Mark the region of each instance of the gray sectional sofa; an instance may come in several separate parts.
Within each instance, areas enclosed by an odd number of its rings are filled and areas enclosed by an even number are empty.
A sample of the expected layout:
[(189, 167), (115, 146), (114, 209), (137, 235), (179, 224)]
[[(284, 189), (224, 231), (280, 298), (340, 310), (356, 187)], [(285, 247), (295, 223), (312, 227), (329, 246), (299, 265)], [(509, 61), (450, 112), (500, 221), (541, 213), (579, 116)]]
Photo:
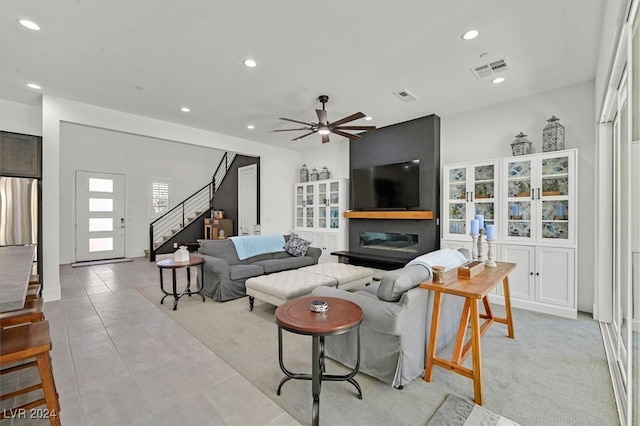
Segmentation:
[[(245, 282), (248, 278), (317, 264), (321, 253), (321, 248), (309, 247), (305, 256), (294, 256), (284, 251), (258, 255), (243, 260), (239, 259), (234, 243), (228, 239), (220, 240), (204, 240), (200, 242), (199, 254), (204, 260), (203, 270), (204, 282), (202, 283), (202, 277), (198, 274), (198, 285), (203, 284), (203, 293), (217, 301), (225, 301), (239, 298), (246, 295)], [(285, 242), (290, 236), (285, 235)]]
[[(383, 273), (379, 282), (355, 293), (328, 287), (320, 287), (313, 290), (312, 294), (320, 299), (324, 296), (343, 298), (358, 304), (363, 309), (363, 320), (360, 327), (361, 347), (360, 372), (365, 373), (399, 389), (424, 373), (425, 365), (426, 344), (429, 340), (430, 328), (434, 297), (433, 292), (418, 287), (420, 282), (431, 279), (431, 269), (418, 264)], [(444, 294), (441, 314), (438, 346), (437, 350), (442, 349), (456, 337), (464, 302), (464, 298)], [(356, 364), (356, 341), (354, 332), (325, 337), (325, 355), (351, 368)], [(460, 249), (460, 264), (470, 257), (468, 250)], [(442, 254), (451, 248), (430, 253), (433, 259), (442, 259)], [(455, 256), (451, 261), (450, 266), (457, 263)], [(435, 266), (443, 263), (431, 263)]]

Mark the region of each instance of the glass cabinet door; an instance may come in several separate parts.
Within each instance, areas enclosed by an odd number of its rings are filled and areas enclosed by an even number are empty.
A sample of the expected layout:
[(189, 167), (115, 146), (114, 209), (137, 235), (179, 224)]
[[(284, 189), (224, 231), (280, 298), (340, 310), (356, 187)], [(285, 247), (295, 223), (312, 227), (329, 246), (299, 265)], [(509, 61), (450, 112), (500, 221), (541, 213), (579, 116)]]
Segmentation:
[(532, 206), (532, 167), (531, 160), (515, 161), (507, 161), (507, 221), (508, 228), (506, 237), (518, 239), (531, 239)]
[(314, 184), (305, 184), (305, 204), (304, 211), (305, 209), (304, 227), (309, 228), (314, 228), (314, 211), (316, 204), (316, 195), (314, 189)]
[(540, 239), (569, 239), (569, 172), (570, 164), (568, 156), (552, 158), (543, 158), (541, 161), (541, 193), (536, 194), (538, 199), (541, 200), (540, 213), (541, 220)]
[(295, 221), (296, 227), (300, 228), (304, 226), (305, 222), (305, 209), (304, 207), (305, 203), (304, 186), (296, 186), (295, 190), (296, 190), (295, 200), (296, 204), (295, 209)]
[(454, 235), (462, 235), (466, 234), (467, 204), (468, 195), (467, 182), (467, 174), (466, 167), (454, 168), (449, 170), (448, 177), (448, 233)]
[(329, 184), (329, 198), (328, 202), (330, 218), (329, 227), (332, 229), (340, 229), (340, 203), (341, 199), (340, 188), (340, 182), (335, 181)]
[(328, 192), (327, 190), (328, 184), (324, 182), (318, 184), (318, 227), (327, 229), (328, 225), (329, 212), (328, 205)]
[(475, 165), (473, 170), (474, 176), (474, 193), (473, 197), (474, 207), (474, 215), (484, 215), (485, 226), (489, 224), (495, 225), (495, 164)]

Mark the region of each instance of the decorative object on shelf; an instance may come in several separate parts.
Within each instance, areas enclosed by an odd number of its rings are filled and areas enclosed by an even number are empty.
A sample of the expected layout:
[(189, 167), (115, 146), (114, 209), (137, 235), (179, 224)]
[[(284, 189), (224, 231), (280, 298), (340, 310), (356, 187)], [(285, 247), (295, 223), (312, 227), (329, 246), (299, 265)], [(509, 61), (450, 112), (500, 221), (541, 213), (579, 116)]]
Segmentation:
[(180, 246), (178, 250), (174, 253), (174, 261), (177, 262), (188, 262), (189, 260), (189, 252), (187, 246)]
[(330, 172), (327, 167), (328, 166), (324, 166), (320, 173), (320, 179), (322, 180), (326, 180), (330, 179)]
[(219, 219), (223, 219), (224, 217), (224, 210), (213, 210), (212, 218)]
[(306, 164), (303, 164), (300, 170), (300, 181), (301, 183), (308, 182), (309, 180), (309, 172), (307, 167)]
[(478, 252), (477, 248), (479, 244), (479, 221), (473, 218), (470, 222), (470, 234), (473, 240), (472, 247), (472, 258), (475, 260), (479, 259), (478, 258)]
[(475, 261), (470, 261), (462, 265), (457, 269), (458, 273), (458, 279), (470, 279), (474, 277), (484, 271), (485, 265), (482, 261), (473, 260)]
[(515, 136), (516, 138), (511, 144), (513, 156), (517, 156), (522, 155), (526, 155), (531, 153), (531, 148), (532, 142), (527, 139), (527, 135), (522, 132)]
[(441, 266), (433, 266), (432, 268), (433, 272), (432, 283), (437, 284), (444, 284), (445, 280), (444, 281), (445, 268)]
[(328, 311), (329, 306), (328, 305), (325, 301), (319, 300), (313, 300), (310, 304), (310, 308), (312, 312), (320, 313), (324, 313)]
[(319, 173), (316, 168), (313, 168), (311, 172), (310, 173), (310, 181), (318, 181), (319, 179)]
[(553, 116), (547, 120), (547, 124), (543, 130), (543, 152), (556, 151), (565, 149), (565, 129), (563, 125), (559, 123), (559, 118)]
[(486, 235), (488, 247), (487, 259), (485, 263), (487, 267), (497, 267), (494, 256), (495, 236), (495, 225), (488, 224), (486, 227)]

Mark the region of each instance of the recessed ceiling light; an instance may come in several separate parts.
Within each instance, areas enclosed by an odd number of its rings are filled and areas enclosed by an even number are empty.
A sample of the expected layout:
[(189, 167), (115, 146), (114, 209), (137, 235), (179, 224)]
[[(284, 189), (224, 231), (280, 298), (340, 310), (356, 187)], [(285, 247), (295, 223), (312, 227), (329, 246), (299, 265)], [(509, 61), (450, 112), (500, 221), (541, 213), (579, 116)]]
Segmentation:
[(505, 81), (505, 78), (501, 77), (497, 77), (492, 80), (492, 83), (497, 84), (501, 83)]
[(183, 112), (190, 112), (190, 108), (186, 107), (182, 107), (181, 110)]
[(475, 38), (479, 35), (479, 32), (476, 30), (469, 30), (462, 35), (462, 38), (465, 40), (471, 40)]
[(247, 128), (251, 130), (255, 129), (254, 125), (248, 125)]
[(370, 121), (374, 118), (370, 116), (366, 116), (364, 119), (367, 121)]
[(40, 27), (35, 23), (31, 21), (25, 19), (21, 19), (17, 21), (25, 27), (32, 30), (36, 31), (40, 30)]
[(31, 88), (33, 89), (40, 90), (41, 88), (41, 86), (37, 84), (33, 83), (27, 83), (26, 85)]
[(244, 61), (244, 65), (250, 68), (256, 67), (257, 65), (257, 64), (254, 60), (250, 59), (248, 59)]

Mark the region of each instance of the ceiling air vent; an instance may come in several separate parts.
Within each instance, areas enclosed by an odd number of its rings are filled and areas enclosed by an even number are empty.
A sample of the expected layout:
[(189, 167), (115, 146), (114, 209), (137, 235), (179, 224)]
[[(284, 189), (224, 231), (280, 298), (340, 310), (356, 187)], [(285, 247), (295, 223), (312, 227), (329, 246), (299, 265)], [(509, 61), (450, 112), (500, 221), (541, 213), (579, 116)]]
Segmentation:
[(506, 58), (498, 60), (471, 69), (476, 78), (478, 79), (494, 75), (510, 69), (510, 66)]
[(417, 97), (407, 90), (403, 88), (403, 90), (392, 92), (393, 94), (402, 100), (406, 102), (410, 102), (415, 100), (418, 98)]

